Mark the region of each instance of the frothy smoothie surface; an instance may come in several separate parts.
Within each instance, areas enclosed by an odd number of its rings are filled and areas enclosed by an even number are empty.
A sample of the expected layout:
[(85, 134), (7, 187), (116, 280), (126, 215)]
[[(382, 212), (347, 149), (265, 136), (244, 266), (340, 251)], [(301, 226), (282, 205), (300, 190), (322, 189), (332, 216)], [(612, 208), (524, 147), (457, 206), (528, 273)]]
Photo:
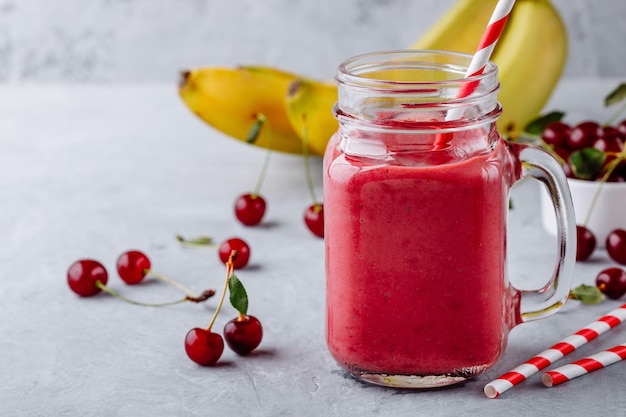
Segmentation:
[(406, 153), (385, 161), (346, 155), (340, 151), (336, 136), (327, 151), (325, 167), (325, 222), (329, 231), (326, 235), (327, 277), (327, 339), (330, 352), (340, 365), (353, 372), (417, 375), (470, 374), (480, 372), (497, 360), (505, 346), (508, 329), (503, 317), (509, 305), (505, 267), (505, 240), (508, 191), (512, 180), (501, 174), (509, 171), (510, 157), (501, 138), (485, 149), (455, 158), (448, 152), (427, 152), (428, 164), (421, 163), (425, 153)]

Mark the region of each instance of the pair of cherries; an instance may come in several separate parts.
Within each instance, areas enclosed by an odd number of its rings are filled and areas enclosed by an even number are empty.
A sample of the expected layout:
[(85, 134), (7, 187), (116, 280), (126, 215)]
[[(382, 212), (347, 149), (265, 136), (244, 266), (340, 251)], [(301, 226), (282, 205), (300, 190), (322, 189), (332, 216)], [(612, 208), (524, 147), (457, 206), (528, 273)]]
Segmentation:
[[(73, 263), (68, 270), (67, 275), (68, 284), (71, 290), (82, 297), (89, 297), (100, 293), (104, 288), (108, 281), (108, 273), (103, 264), (96, 260), (90, 259), (81, 259)], [(146, 254), (136, 250), (131, 250), (123, 253), (117, 258), (116, 267), (120, 277), (127, 285), (135, 285), (142, 281), (150, 271), (151, 263)]]
[[(626, 265), (626, 230), (622, 229), (615, 229), (606, 237), (605, 245), (608, 255), (615, 261), (623, 265)], [(597, 241), (595, 236), (591, 230), (584, 226), (578, 225), (576, 230), (577, 236), (577, 243), (576, 260), (580, 261), (584, 261), (588, 259), (594, 251), (596, 247)]]
[(257, 318), (251, 315), (240, 315), (240, 316), (227, 322), (223, 330), (224, 338), (218, 333), (213, 332), (210, 328), (194, 328), (189, 331), (185, 338), (185, 349), (188, 356), (192, 361), (202, 366), (210, 366), (216, 363), (221, 356), (224, 350), (224, 339), (231, 350), (241, 356), (245, 356), (252, 352), (260, 343), (262, 339), (263, 331), (261, 323)]
[(198, 295), (172, 279), (151, 270), (151, 262), (147, 255), (140, 251), (130, 249), (119, 256), (116, 263), (116, 269), (121, 279), (128, 285), (135, 285), (140, 283), (147, 275), (151, 275), (176, 287), (186, 294), (184, 298), (171, 302), (152, 304), (140, 302), (126, 298), (106, 285), (108, 281), (108, 272), (102, 263), (93, 259), (80, 259), (71, 264), (67, 272), (67, 282), (69, 287), (73, 292), (82, 297), (91, 297), (103, 291), (124, 301), (139, 305), (157, 307), (180, 303), (186, 301), (200, 303), (215, 295), (215, 290), (207, 290)]
[[(205, 328), (196, 327), (190, 330), (185, 337), (185, 349), (188, 357), (197, 364), (204, 366), (210, 366), (216, 363), (223, 353), (225, 340), (230, 349), (239, 355), (244, 356), (252, 352), (261, 343), (263, 332), (261, 323), (256, 317), (247, 314), (248, 306), (248, 297), (245, 288), (234, 272), (238, 254), (237, 250), (232, 250), (226, 262), (226, 275), (224, 287), (218, 304), (209, 325)], [(230, 303), (239, 313), (237, 317), (227, 322), (223, 330), (224, 338), (218, 333), (211, 331), (222, 307), (227, 291), (230, 295)]]
[[(626, 272), (623, 268), (617, 267), (611, 267), (603, 270), (596, 276), (596, 285), (601, 292), (609, 298), (615, 300), (621, 298), (626, 292)], [(622, 229), (615, 229), (606, 237), (605, 248), (610, 258), (621, 265), (626, 265), (626, 230)], [(577, 252), (576, 259), (579, 261), (584, 261), (588, 259), (596, 248), (596, 239), (594, 234), (587, 227), (578, 225), (577, 228)]]

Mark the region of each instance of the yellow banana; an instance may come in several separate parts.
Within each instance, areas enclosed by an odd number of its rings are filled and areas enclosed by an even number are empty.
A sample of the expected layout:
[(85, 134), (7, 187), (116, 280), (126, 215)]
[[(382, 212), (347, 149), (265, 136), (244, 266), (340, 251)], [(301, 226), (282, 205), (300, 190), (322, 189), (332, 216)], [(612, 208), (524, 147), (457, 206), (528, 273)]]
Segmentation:
[(270, 126), (265, 126), (254, 143), (260, 146), (283, 152), (302, 153), (302, 145), (299, 135), (294, 131), (287, 117), (285, 106), (285, 98), (291, 83), (300, 77), (275, 68), (261, 67), (240, 67), (236, 68), (204, 67), (183, 72), (178, 93), (190, 110), (212, 127), (238, 140), (246, 141), (253, 126), (261, 114), (268, 120)]
[(567, 57), (568, 42), (566, 29), (559, 15), (548, 0), (518, 0), (514, 8), (493, 56), (493, 61), (498, 65), (500, 82), (502, 87), (498, 97), (503, 107), (503, 113), (498, 122), (499, 131), (514, 138), (525, 128), (526, 124), (539, 114), (549, 99), (561, 76)]
[(430, 50), (434, 49), (461, 52), (471, 54), (475, 52), (498, 0), (459, 0), (420, 38), (410, 45), (410, 49), (419, 49)]
[[(502, 89), (498, 97), (503, 107), (503, 113), (498, 122), (498, 127), (501, 132), (513, 137), (521, 131), (529, 121), (536, 117), (548, 100), (561, 76), (567, 56), (567, 33), (560, 16), (548, 0), (518, 0), (515, 5), (502, 35), (491, 58), (497, 64)], [(446, 16), (440, 20), (419, 40), (410, 46), (416, 49), (435, 49), (474, 53), (498, 0), (459, 0)], [(477, 19), (473, 23), (467, 19)]]
[(292, 83), (287, 96), (287, 113), (290, 123), (306, 142), (311, 152), (323, 156), (329, 139), (338, 128), (338, 124), (332, 113), (332, 109), (337, 100), (338, 94), (336, 84), (329, 82), (323, 82), (301, 79)]

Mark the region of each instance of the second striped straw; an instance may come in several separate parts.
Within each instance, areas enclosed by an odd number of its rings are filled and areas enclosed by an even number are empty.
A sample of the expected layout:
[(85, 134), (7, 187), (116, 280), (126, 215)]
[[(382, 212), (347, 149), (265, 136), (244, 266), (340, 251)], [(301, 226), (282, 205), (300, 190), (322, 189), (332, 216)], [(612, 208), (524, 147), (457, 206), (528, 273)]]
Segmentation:
[(583, 375), (603, 368), (610, 365), (626, 359), (626, 344), (621, 344), (606, 350), (584, 358), (545, 373), (542, 377), (542, 381), (548, 388), (568, 381)]

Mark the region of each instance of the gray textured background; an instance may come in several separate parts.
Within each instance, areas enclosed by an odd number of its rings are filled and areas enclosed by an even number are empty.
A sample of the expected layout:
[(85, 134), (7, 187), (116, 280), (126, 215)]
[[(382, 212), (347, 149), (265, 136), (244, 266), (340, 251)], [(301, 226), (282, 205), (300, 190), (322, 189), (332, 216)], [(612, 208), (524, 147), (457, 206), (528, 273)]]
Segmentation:
[[(456, 0), (136, 0), (0, 0), (0, 82), (81, 82), (116, 83), (157, 82), (176, 80), (179, 69), (204, 65), (269, 64), (316, 77), (331, 77), (338, 63), (349, 56), (364, 52), (405, 47), (427, 30)], [(553, 0), (568, 26), (571, 46), (565, 76), (626, 76), (626, 0)]]

